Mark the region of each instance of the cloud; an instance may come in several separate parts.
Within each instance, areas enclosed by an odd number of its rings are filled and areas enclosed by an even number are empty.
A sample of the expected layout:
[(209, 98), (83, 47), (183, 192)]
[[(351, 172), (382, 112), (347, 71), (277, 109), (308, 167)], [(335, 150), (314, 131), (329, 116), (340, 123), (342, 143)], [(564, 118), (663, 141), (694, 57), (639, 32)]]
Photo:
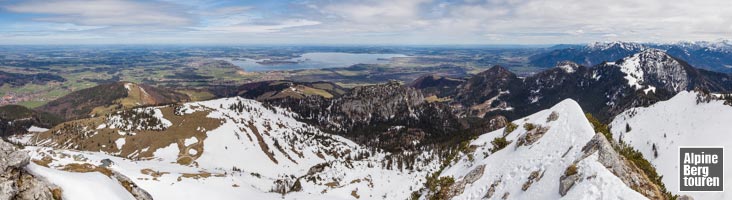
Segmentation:
[(192, 20), (185, 16), (185, 12), (178, 14), (166, 9), (172, 9), (173, 5), (165, 3), (156, 3), (114, 0), (93, 0), (89, 1), (79, 0), (52, 0), (50, 1), (37, 1), (25, 2), (14, 5), (5, 6), (6, 10), (19, 13), (31, 13), (44, 15), (46, 17), (37, 17), (33, 20), (49, 22), (68, 23), (84, 26), (154, 26), (173, 27), (191, 24)]
[(224, 32), (233, 33), (268, 33), (281, 31), (285, 29), (293, 28), (297, 27), (310, 26), (321, 24), (321, 22), (302, 19), (294, 19), (290, 20), (287, 20), (270, 24), (237, 24), (218, 26), (210, 26), (199, 28), (197, 30), (206, 31)]
[[(593, 1), (577, 0), (401, 0), (397, 1), (381, 0), (314, 0), (292, 1), (280, 0), (258, 1), (159, 0), (144, 1), (100, 0), (51, 0), (47, 1), (12, 1), (0, 2), (0, 14), (7, 11), (23, 16), (17, 24), (29, 24), (25, 26), (12, 26), (0, 23), (4, 28), (11, 27), (0, 32), (16, 32), (11, 35), (41, 30), (51, 34), (95, 35), (99, 38), (110, 38), (111, 43), (122, 40), (135, 41), (188, 41), (236, 43), (266, 42), (289, 43), (316, 43), (341, 44), (346, 43), (379, 44), (483, 44), (489, 43), (518, 44), (578, 43), (602, 40), (624, 40), (650, 42), (684, 40), (711, 40), (730, 36), (732, 32), (732, 12), (726, 11), (732, 8), (732, 0), (704, 0), (696, 1), (674, 0), (597, 0)], [(13, 39), (3, 36), (0, 40)]]

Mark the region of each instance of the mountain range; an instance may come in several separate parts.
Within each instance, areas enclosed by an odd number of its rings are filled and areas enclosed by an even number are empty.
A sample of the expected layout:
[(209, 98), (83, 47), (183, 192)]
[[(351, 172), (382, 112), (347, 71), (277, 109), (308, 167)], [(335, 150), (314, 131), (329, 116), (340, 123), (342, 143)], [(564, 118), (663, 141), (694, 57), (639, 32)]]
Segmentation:
[(661, 49), (671, 56), (683, 60), (696, 67), (713, 71), (728, 73), (732, 72), (732, 43), (728, 40), (721, 40), (710, 42), (706, 41), (696, 42), (654, 43), (619, 42), (597, 42), (584, 45), (559, 45), (549, 48), (547, 52), (538, 54), (530, 57), (529, 60), (530, 64), (541, 67), (551, 67), (562, 61), (570, 61), (587, 66), (593, 66), (606, 61), (611, 62), (648, 49)]
[[(101, 197), (108, 199), (511, 199), (673, 199), (681, 198), (726, 199), (723, 193), (678, 193), (675, 145), (719, 145), (720, 132), (729, 129), (723, 124), (732, 117), (732, 75), (700, 68), (674, 54), (671, 47), (632, 43), (598, 43), (578, 48), (563, 46), (552, 50), (553, 67), (529, 76), (520, 76), (499, 65), (468, 77), (444, 77), (428, 74), (406, 85), (396, 81), (345, 88), (329, 82), (268, 81), (212, 89), (217, 98), (204, 101), (192, 101), (184, 94), (168, 89), (128, 82), (117, 82), (78, 91), (33, 110), (3, 106), (11, 112), (0, 113), (0, 120), (11, 125), (20, 119), (31, 121), (3, 130), (14, 130), (5, 142), (0, 140), (0, 158), (14, 161), (0, 168), (1, 199), (16, 199), (31, 195), (39, 198), (86, 199)], [(679, 43), (671, 46), (722, 50), (721, 44)], [(64, 120), (49, 120), (47, 116), (58, 116)]]

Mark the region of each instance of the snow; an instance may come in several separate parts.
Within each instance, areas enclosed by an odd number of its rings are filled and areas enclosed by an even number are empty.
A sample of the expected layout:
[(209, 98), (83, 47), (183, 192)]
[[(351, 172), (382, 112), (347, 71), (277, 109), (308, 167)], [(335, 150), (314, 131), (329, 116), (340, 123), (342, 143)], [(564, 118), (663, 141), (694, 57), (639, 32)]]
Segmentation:
[(192, 138), (185, 139), (184, 144), (184, 146), (189, 146), (193, 144), (198, 143), (198, 139), (195, 137), (190, 137)]
[[(440, 163), (431, 151), (414, 152), (418, 159), (415, 164), (420, 170), (408, 170), (405, 165), (400, 169), (395, 162), (390, 170), (382, 166), (382, 161), (391, 154), (381, 151), (373, 152), (370, 156), (360, 160), (353, 160), (346, 162), (346, 157), (355, 157), (358, 152), (365, 152), (370, 150), (342, 137), (325, 133), (312, 126), (298, 121), (294, 118), (296, 114), (280, 108), (269, 109), (257, 101), (235, 97), (183, 104), (176, 112), (183, 114), (199, 111), (207, 111), (210, 118), (221, 119), (223, 123), (218, 127), (206, 132), (206, 137), (190, 138), (179, 138), (180, 142), (155, 150), (152, 159), (127, 159), (100, 152), (74, 151), (35, 147), (28, 147), (34, 160), (47, 156), (53, 157), (52, 168), (71, 163), (88, 163), (96, 165), (103, 159), (111, 159), (115, 164), (111, 169), (127, 176), (156, 199), (353, 199), (350, 192), (355, 191), (364, 199), (407, 199), (412, 192), (422, 187), (426, 176), (437, 169)], [(287, 181), (294, 182), (294, 177), (306, 177), (311, 167), (324, 163), (330, 164), (321, 171), (313, 174), (323, 181), (314, 182), (302, 181), (303, 191), (289, 193), (285, 196), (271, 192), (277, 181)], [(242, 113), (228, 109), (231, 104), (240, 103), (248, 107)], [(185, 178), (183, 174), (196, 174), (204, 172), (213, 174), (206, 178)], [(154, 178), (143, 172), (143, 168), (166, 173)], [(194, 158), (194, 163), (187, 165), (177, 164), (178, 158)], [(262, 149), (262, 145), (266, 145), (277, 163), (273, 162)], [(73, 160), (74, 155), (82, 155), (89, 160)], [(326, 186), (327, 182), (338, 182), (338, 187)], [(255, 135), (255, 128), (262, 138), (262, 144)], [(202, 149), (187, 146), (201, 144)]]
[(35, 126), (32, 126), (28, 128), (27, 131), (30, 132), (44, 132), (50, 130), (48, 129)]
[(165, 160), (177, 160), (179, 150), (176, 144), (174, 143), (164, 148), (157, 149), (153, 154), (156, 157)]
[(31, 162), (26, 168), (29, 171), (34, 175), (42, 177), (56, 185), (62, 188), (62, 199), (77, 199), (81, 200), (88, 199), (128, 200), (135, 198), (127, 191), (115, 180), (97, 172), (83, 173), (74, 173), (43, 167)]
[(640, 53), (624, 59), (619, 66), (621, 71), (626, 74), (624, 77), (627, 81), (630, 86), (638, 89), (642, 88), (641, 84), (644, 79), (644, 73), (640, 65)]
[(115, 141), (115, 142), (117, 149), (123, 149), (121, 148), (125, 145), (126, 141), (125, 138), (120, 138)]
[(106, 125), (97, 127), (98, 128), (103, 127), (108, 127), (111, 129), (119, 128), (117, 129), (131, 130), (135, 129), (137, 130), (141, 129), (154, 130), (161, 130), (169, 127), (173, 124), (169, 120), (165, 119), (163, 114), (159, 107), (147, 107), (145, 108), (137, 108), (132, 110), (133, 112), (140, 113), (152, 113), (152, 117), (158, 119), (160, 122), (160, 124), (153, 126), (143, 126), (143, 121), (131, 122), (121, 116), (117, 114), (114, 114), (109, 117), (106, 122)]
[[(732, 122), (732, 106), (724, 105), (722, 101), (713, 100), (708, 103), (696, 103), (697, 93), (684, 91), (666, 101), (659, 102), (646, 108), (634, 108), (626, 111), (616, 117), (611, 124), (613, 136), (615, 140), (621, 139), (643, 153), (644, 157), (654, 164), (668, 190), (678, 194), (690, 195), (697, 199), (732, 199), (732, 195), (720, 192), (687, 193), (679, 192), (679, 177), (678, 146), (732, 146), (732, 138), (730, 122)], [(732, 183), (732, 176), (725, 174), (724, 183)], [(724, 164), (725, 172), (731, 172), (732, 165)], [(732, 191), (730, 184), (724, 184), (724, 191)], [(653, 144), (658, 148), (658, 157), (654, 157)], [(631, 127), (631, 131), (626, 133), (626, 124)]]
[[(656, 88), (650, 85), (654, 85), (670, 91), (679, 92), (686, 89), (690, 83), (689, 78), (684, 65), (661, 50), (657, 49), (648, 49), (625, 58), (611, 66), (616, 66), (625, 74), (624, 78), (626, 79), (629, 86), (637, 90), (644, 89), (644, 92), (655, 91)], [(648, 89), (643, 86), (648, 84)]]
[(576, 70), (576, 66), (569, 64), (564, 64), (557, 66), (557, 67), (563, 70), (568, 73), (574, 73)]
[(577, 164), (579, 172), (577, 173), (590, 174), (595, 174), (596, 176), (589, 178), (590, 177), (584, 179), (582, 184), (575, 185), (562, 199), (579, 199), (577, 200), (587, 199), (648, 199), (635, 191), (631, 190), (627, 187), (618, 187), (618, 185), (610, 185), (613, 184), (623, 184), (621, 180), (604, 167), (603, 165), (598, 162), (592, 162), (598, 160), (598, 153), (596, 152)]
[[(481, 165), (485, 165), (484, 174), (474, 183), (466, 185), (464, 192), (453, 199), (481, 199), (486, 193), (490, 185), (500, 179), (501, 183), (496, 188), (492, 199), (500, 199), (504, 193), (509, 193), (511, 199), (646, 199), (642, 196), (628, 187), (597, 161), (597, 156), (590, 156), (579, 163), (580, 172), (583, 180), (593, 176), (592, 180), (578, 182), (565, 197), (561, 197), (559, 193), (559, 181), (565, 170), (569, 166), (582, 155), (581, 149), (595, 134), (593, 129), (585, 117), (584, 113), (576, 102), (572, 100), (564, 100), (550, 109), (542, 111), (527, 117), (513, 121), (519, 127), (513, 132), (506, 136), (507, 140), (513, 142), (501, 150), (491, 153), (493, 139), (503, 135), (503, 128), (483, 135), (470, 143), (478, 147), (473, 155), (474, 162), (464, 156), (457, 163), (447, 168), (442, 172), (441, 176), (452, 176), (457, 181), (461, 180), (466, 174)], [(545, 134), (533, 144), (517, 147), (517, 139), (527, 131), (522, 126), (527, 123), (544, 126), (549, 128)], [(545, 173), (539, 181), (534, 182), (526, 191), (522, 191), (523, 184), (528, 180), (528, 176), (536, 170)], [(554, 111), (560, 116), (556, 121), (547, 122), (547, 118)]]

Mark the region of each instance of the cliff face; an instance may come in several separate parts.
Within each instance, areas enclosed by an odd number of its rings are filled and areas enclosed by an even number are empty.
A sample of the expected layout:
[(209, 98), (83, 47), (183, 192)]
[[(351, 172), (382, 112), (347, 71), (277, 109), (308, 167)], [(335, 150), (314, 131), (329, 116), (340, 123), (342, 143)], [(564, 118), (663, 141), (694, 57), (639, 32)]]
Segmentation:
[(11, 144), (1, 140), (0, 141), (0, 200), (30, 199), (45, 200), (60, 199), (60, 191), (54, 187), (30, 174), (23, 168), (30, 163), (30, 158), (27, 152), (21, 151), (19, 150)]

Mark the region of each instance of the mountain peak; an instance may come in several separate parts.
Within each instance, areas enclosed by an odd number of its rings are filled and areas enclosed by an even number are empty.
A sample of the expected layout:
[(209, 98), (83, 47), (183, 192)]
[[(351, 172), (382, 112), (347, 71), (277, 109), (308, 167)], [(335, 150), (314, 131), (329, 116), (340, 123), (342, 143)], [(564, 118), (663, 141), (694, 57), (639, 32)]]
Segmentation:
[(677, 92), (686, 89), (689, 83), (685, 65), (669, 55), (665, 51), (651, 48), (647, 49), (628, 57), (621, 59), (615, 65), (619, 67), (622, 72), (625, 73), (625, 78), (630, 86), (636, 89), (647, 89), (644, 91), (655, 91), (655, 87), (661, 87), (669, 91)]
[(482, 72), (478, 73), (478, 75), (484, 76), (488, 75), (493, 76), (498, 76), (503, 77), (507, 76), (514, 75), (511, 71), (499, 65), (496, 65)]

